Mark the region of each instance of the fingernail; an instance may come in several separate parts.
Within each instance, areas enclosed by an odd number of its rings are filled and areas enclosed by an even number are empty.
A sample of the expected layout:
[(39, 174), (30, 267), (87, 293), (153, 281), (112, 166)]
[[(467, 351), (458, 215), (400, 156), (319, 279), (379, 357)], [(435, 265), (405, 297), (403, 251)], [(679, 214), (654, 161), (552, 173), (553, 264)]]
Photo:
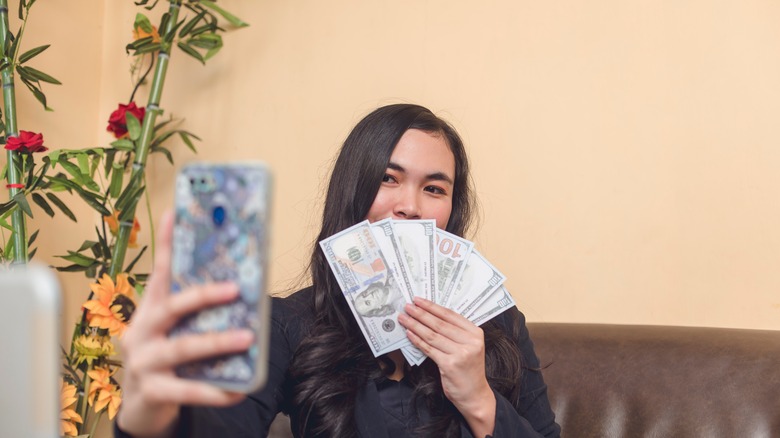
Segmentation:
[(414, 303), (419, 305), (420, 304), (427, 304), (432, 302), (428, 300), (421, 297), (414, 297)]
[(254, 336), (253, 332), (250, 330), (243, 329), (237, 331), (234, 336), (236, 342), (242, 345), (248, 345), (252, 343)]

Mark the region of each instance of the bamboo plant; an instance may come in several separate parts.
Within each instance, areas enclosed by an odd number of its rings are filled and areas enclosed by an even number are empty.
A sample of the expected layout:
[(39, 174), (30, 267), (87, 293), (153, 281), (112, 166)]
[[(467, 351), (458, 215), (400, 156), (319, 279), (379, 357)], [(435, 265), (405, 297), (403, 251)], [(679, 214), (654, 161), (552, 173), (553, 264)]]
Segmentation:
[[(25, 218), (41, 211), (52, 217), (60, 213), (75, 222), (79, 219), (61, 198), (63, 192), (78, 196), (104, 218), (95, 227), (95, 238), (85, 240), (79, 248), (58, 257), (68, 263), (56, 269), (66, 272), (83, 272), (90, 281), (90, 291), (83, 305), (80, 320), (74, 328), (70, 346), (62, 349), (63, 361), (61, 435), (92, 437), (104, 413), (112, 420), (121, 402), (121, 387), (115, 373), (122, 363), (115, 357), (113, 338), (123, 334), (135, 308), (136, 296), (141, 293), (147, 276), (133, 271), (148, 247), (137, 248), (136, 241), (140, 228), (135, 209), (145, 192), (146, 166), (149, 154), (160, 153), (173, 165), (173, 156), (168, 146), (176, 138), (194, 152), (197, 136), (179, 127), (179, 121), (162, 117), (161, 101), (168, 65), (175, 49), (204, 63), (221, 50), (223, 28), (238, 28), (248, 25), (211, 0), (134, 0), (140, 9), (132, 26), (134, 39), (124, 48), (140, 71), (128, 102), (119, 104), (109, 118), (108, 130), (116, 138), (108, 146), (82, 149), (61, 149), (47, 152), (41, 134), (17, 130), (14, 80), (15, 72), (46, 110), (50, 110), (41, 83), (60, 84), (54, 77), (26, 65), (28, 61), (46, 50), (48, 45), (18, 54), (30, 10), (36, 0), (20, 0), (18, 9), (21, 26), (15, 35), (9, 31), (7, 0), (0, 0), (0, 32), (4, 48), (0, 69), (3, 85), (4, 117), (0, 117), (0, 132), (7, 149), (8, 161), (4, 174), (9, 191), (9, 201), (0, 204), (0, 223), (4, 238), (10, 232), (0, 251), (2, 265), (25, 264), (36, 252), (28, 249), (34, 242), (37, 232), (27, 235)], [(156, 27), (145, 14), (159, 5), (168, 5)], [(146, 84), (150, 89), (146, 106), (138, 106), (134, 100), (136, 94)], [(125, 263), (130, 250), (135, 252), (131, 262)]]

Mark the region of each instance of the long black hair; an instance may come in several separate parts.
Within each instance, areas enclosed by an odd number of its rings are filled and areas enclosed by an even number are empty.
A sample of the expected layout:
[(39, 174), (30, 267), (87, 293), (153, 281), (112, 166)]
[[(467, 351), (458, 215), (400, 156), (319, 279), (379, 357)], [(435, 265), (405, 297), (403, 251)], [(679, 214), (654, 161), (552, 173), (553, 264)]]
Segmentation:
[[(321, 231), (315, 241), (310, 262), (313, 291), (312, 311), (315, 316), (313, 324), (299, 346), (288, 371), (290, 411), (301, 415), (292, 422), (300, 425), (297, 435), (311, 437), (351, 437), (357, 435), (354, 414), (356, 394), (369, 380), (393, 372), (392, 361), (386, 358), (379, 363), (370, 351), (317, 242), (364, 220), (377, 194), (395, 146), (408, 129), (417, 129), (444, 137), (455, 158), (455, 171), (451, 214), (447, 224), (447, 231), (462, 236), (469, 230), (475, 208), (467, 158), (462, 140), (453, 128), (425, 107), (409, 104), (395, 104), (378, 108), (360, 121), (345, 140), (333, 168), (324, 206)], [(415, 387), (415, 396), (428, 405), (432, 421), (425, 426), (424, 434), (453, 435), (459, 433), (458, 412), (443, 394), (438, 369), (432, 360), (426, 360), (422, 366), (407, 370), (408, 379)], [(518, 398), (519, 364), (520, 353), (502, 330), (488, 324), (484, 326), (486, 349), (486, 369), (490, 383), (511, 400)]]

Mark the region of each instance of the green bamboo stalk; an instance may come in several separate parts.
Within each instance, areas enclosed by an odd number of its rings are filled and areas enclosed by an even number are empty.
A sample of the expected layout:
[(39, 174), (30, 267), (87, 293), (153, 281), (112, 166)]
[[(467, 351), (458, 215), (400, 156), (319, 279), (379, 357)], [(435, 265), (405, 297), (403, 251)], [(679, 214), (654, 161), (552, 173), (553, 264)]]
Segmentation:
[[(155, 121), (159, 111), (159, 105), (172, 47), (172, 42), (165, 42), (164, 38), (173, 28), (177, 22), (182, 0), (170, 0), (169, 11), (170, 18), (165, 29), (161, 30), (161, 35), (163, 39), (157, 61), (151, 87), (150, 94), (142, 126), (141, 136), (138, 140), (130, 182), (140, 173), (144, 172), (155, 125)], [(113, 278), (122, 271), (138, 199), (132, 199), (122, 214), (130, 217), (129, 221), (121, 222), (116, 241), (109, 271), (109, 275)], [(143, 181), (143, 178), (138, 178), (137, 181)]]
[[(1, 72), (6, 123), (6, 137), (18, 136), (17, 125), (16, 106), (13, 69), (12, 63), (13, 59), (7, 58), (9, 65)], [(23, 264), (28, 261), (28, 252), (26, 234), (26, 219), (20, 207), (12, 211), (12, 238), (14, 242), (14, 263)], [(9, 184), (19, 184), (21, 179), (16, 165), (21, 159), (19, 152), (7, 150), (7, 179)], [(9, 33), (8, 0), (0, 0), (0, 47), (5, 48)], [(12, 198), (24, 190), (16, 188), (10, 188), (10, 197)]]

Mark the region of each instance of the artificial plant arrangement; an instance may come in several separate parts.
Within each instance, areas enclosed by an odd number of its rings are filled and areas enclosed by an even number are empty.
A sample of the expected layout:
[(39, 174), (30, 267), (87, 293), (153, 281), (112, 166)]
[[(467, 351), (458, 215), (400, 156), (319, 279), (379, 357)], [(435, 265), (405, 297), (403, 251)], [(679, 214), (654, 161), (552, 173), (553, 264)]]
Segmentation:
[[(125, 261), (129, 248), (136, 248), (140, 227), (135, 209), (143, 196), (149, 204), (146, 188), (146, 163), (150, 153), (161, 153), (173, 164), (169, 143), (177, 137), (194, 153), (197, 136), (177, 127), (177, 121), (170, 117), (163, 120), (160, 102), (169, 61), (176, 48), (204, 64), (222, 48), (222, 32), (248, 25), (217, 4), (217, 0), (135, 0), (135, 5), (141, 8), (132, 26), (133, 40), (124, 48), (133, 60), (132, 74), (135, 84), (127, 103), (120, 103), (110, 116), (107, 129), (116, 138), (108, 146), (82, 149), (60, 149), (48, 151), (42, 134), (17, 129), (14, 83), (16, 77), (29, 89), (46, 110), (50, 110), (42, 84), (60, 85), (55, 78), (27, 64), (48, 49), (49, 44), (21, 52), (23, 35), (34, 0), (18, 0), (19, 29), (16, 33), (10, 32), (8, 0), (0, 0), (0, 74), (3, 86), (3, 112), (0, 117), (0, 142), (6, 150), (7, 162), (0, 177), (6, 179), (9, 199), (0, 205), (0, 230), (3, 240), (0, 249), (0, 264), (4, 270), (28, 262), (35, 254), (34, 243), (39, 231), (27, 232), (27, 219), (40, 211), (52, 217), (60, 213), (75, 222), (79, 219), (61, 198), (62, 192), (77, 195), (104, 219), (95, 226), (95, 238), (85, 239), (80, 247), (59, 257), (68, 263), (58, 271), (84, 273), (91, 283), (69, 346), (63, 349), (60, 432), (64, 436), (92, 437), (104, 413), (112, 421), (122, 401), (121, 385), (115, 374), (122, 363), (115, 357), (114, 338), (121, 337), (131, 319), (137, 296), (142, 293), (147, 275), (132, 271), (148, 247), (139, 248), (130, 262)], [(149, 97), (145, 106), (136, 104), (135, 96), (141, 85), (149, 83)], [(156, 27), (145, 14), (159, 5), (167, 6)]]

